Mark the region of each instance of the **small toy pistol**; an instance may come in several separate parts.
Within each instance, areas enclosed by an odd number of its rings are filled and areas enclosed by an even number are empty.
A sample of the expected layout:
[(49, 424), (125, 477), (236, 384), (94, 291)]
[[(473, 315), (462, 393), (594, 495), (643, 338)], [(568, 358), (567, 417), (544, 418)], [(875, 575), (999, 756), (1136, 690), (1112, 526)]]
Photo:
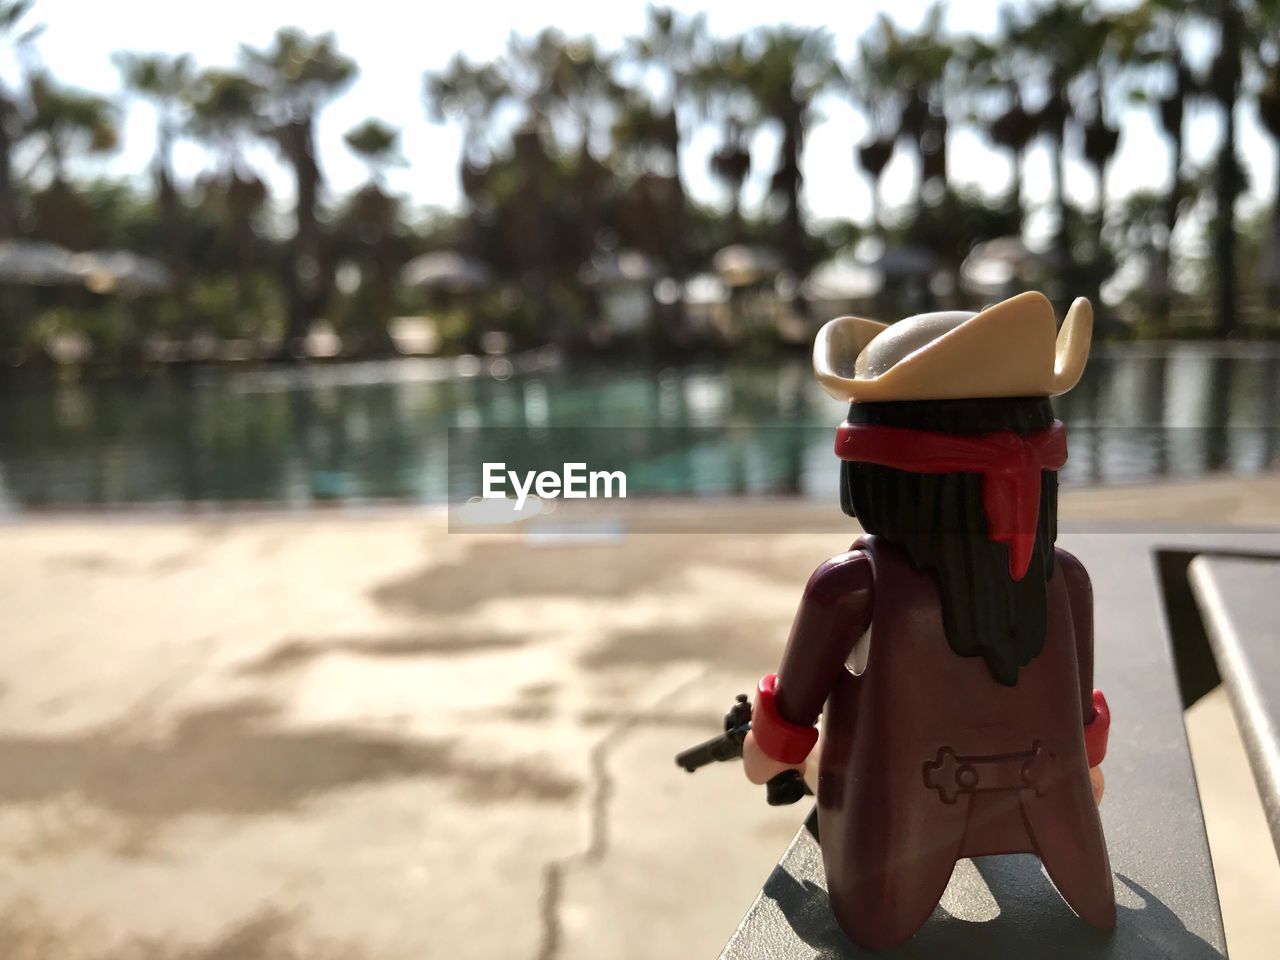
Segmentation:
[[(725, 715), (723, 733), (676, 755), (676, 763), (690, 773), (711, 763), (735, 760), (742, 757), (744, 740), (751, 727), (752, 707), (746, 694), (739, 694), (731, 708)], [(768, 804), (775, 806), (794, 804), (812, 792), (798, 770), (787, 770), (768, 781), (766, 785)]]

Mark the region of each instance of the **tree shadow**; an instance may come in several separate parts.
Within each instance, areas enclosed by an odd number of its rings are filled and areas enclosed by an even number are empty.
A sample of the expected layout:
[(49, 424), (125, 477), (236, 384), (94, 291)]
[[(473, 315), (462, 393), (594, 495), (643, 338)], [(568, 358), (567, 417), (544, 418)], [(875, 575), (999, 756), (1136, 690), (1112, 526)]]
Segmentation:
[[(564, 596), (606, 598), (649, 593), (659, 581), (679, 572), (668, 563), (641, 563), (633, 550), (639, 540), (629, 541), (625, 551), (616, 546), (600, 544), (538, 549), (505, 540), (473, 544), (461, 560), (427, 567), (373, 588), (369, 595), (377, 604), (399, 613), (458, 613), (500, 597), (509, 598)], [(637, 548), (640, 553), (650, 553), (643, 544)], [(625, 554), (628, 562), (619, 562)]]
[(670, 728), (695, 731), (713, 731), (719, 730), (723, 715), (712, 710), (698, 711), (687, 711), (667, 710), (654, 714), (647, 714), (631, 709), (590, 709), (581, 711), (577, 715), (578, 722), (591, 727), (612, 726), (622, 723), (648, 729)]
[(623, 544), (587, 543), (541, 548), (506, 539), (476, 542), (456, 561), (430, 565), (375, 587), (368, 594), (374, 602), (392, 612), (413, 614), (462, 612), (496, 598), (570, 597), (604, 599), (659, 595), (660, 585), (681, 581), (691, 565), (705, 563), (753, 573), (775, 580), (794, 583), (797, 596), (810, 572), (825, 557), (814, 555), (811, 548), (797, 549), (775, 539), (764, 538), (748, 551), (740, 542), (675, 535), (630, 536)]
[(424, 633), (391, 636), (300, 638), (289, 638), (265, 653), (241, 665), (237, 671), (244, 675), (271, 675), (303, 666), (320, 657), (334, 653), (376, 658), (412, 658), (422, 656), (458, 656), (520, 647), (525, 643), (522, 639), (498, 635), (451, 635), (443, 638)]
[(4, 946), (4, 960), (171, 960), (355, 960), (362, 955), (352, 945), (320, 941), (299, 932), (296, 920), (286, 912), (268, 908), (255, 913), (206, 942), (195, 944), (149, 937), (133, 937), (104, 947), (102, 931), (73, 927), (69, 929), (33, 908), (15, 906), (0, 915), (0, 941)]
[(277, 709), (261, 700), (247, 699), (186, 714), (167, 738), (154, 741), (124, 737), (109, 728), (63, 737), (0, 736), (0, 806), (39, 803), (73, 795), (101, 809), (138, 822), (155, 824), (186, 815), (207, 814), (253, 816), (291, 810), (323, 794), (351, 787), (414, 778), (447, 782), (467, 801), (485, 804), (516, 800), (548, 803), (565, 801), (576, 794), (580, 784), (539, 764), (482, 760), (464, 755), (455, 743), (390, 735), (343, 727), (289, 729), (277, 723)]
[(761, 665), (776, 662), (787, 627), (785, 621), (772, 626), (764, 617), (738, 623), (718, 621), (713, 624), (677, 628), (665, 627), (612, 631), (603, 642), (577, 657), (580, 666), (589, 670), (662, 665), (682, 660), (694, 660), (751, 672)]

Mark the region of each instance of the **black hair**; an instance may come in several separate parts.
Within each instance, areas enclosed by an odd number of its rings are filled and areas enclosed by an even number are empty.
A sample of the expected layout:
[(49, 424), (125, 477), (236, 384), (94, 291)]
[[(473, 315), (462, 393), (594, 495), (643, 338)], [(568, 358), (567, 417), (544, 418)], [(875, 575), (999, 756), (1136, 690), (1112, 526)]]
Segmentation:
[[(1023, 579), (1015, 581), (1009, 573), (1009, 546), (989, 540), (980, 473), (923, 474), (871, 464), (841, 461), (841, 504), (844, 512), (859, 519), (864, 531), (900, 545), (916, 568), (933, 572), (939, 585), (944, 630), (951, 649), (960, 656), (982, 656), (995, 680), (1009, 687), (1017, 683), (1018, 671), (1042, 651), (1046, 630), (1047, 582), (1053, 575), (1057, 517), (1057, 472), (1043, 470), (1037, 532), (1029, 567)], [(903, 401), (851, 404), (849, 422), (978, 436), (1008, 429), (1024, 435), (1049, 427), (1054, 417), (1049, 399), (1035, 397), (930, 401)]]

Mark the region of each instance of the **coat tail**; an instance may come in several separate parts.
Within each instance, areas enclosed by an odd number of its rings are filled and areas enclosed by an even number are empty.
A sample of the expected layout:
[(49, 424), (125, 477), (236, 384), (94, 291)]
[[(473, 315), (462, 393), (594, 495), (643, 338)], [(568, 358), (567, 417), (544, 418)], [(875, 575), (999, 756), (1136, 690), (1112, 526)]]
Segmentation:
[(1033, 845), (1049, 877), (1065, 901), (1085, 921), (1098, 929), (1112, 930), (1116, 923), (1116, 909), (1113, 879), (1100, 820), (1087, 774), (1071, 778), (1044, 796), (1027, 796), (1023, 802), (1023, 812)]

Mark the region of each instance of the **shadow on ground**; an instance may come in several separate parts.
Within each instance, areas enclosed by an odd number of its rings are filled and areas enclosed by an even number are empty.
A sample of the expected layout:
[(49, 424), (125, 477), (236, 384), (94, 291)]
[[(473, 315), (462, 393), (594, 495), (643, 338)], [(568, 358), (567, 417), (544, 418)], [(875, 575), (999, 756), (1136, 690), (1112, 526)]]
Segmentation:
[(453, 656), (516, 648), (525, 643), (521, 639), (496, 635), (438, 637), (430, 634), (324, 638), (289, 638), (263, 655), (244, 664), (239, 672), (248, 675), (268, 675), (303, 666), (315, 659), (333, 653), (379, 658), (411, 658), (419, 656)]
[[(563, 596), (579, 600), (661, 596), (661, 584), (680, 582), (695, 563), (709, 563), (744, 570), (774, 580), (793, 582), (799, 592), (810, 569), (826, 557), (815, 555), (811, 546), (799, 544), (751, 553), (739, 552), (736, 542), (689, 536), (631, 536), (624, 544), (592, 544), (540, 547), (506, 539), (475, 541), (457, 561), (429, 566), (374, 588), (369, 595), (378, 604), (396, 613), (457, 613), (497, 598), (510, 599)], [(559, 551), (571, 562), (560, 562)]]
[(110, 934), (86, 927), (65, 929), (33, 909), (15, 907), (0, 915), (0, 942), (3, 946), (5, 960), (360, 960), (364, 955), (349, 945), (320, 943), (299, 933), (295, 919), (287, 914), (272, 910), (259, 912), (206, 943), (198, 944), (168, 942), (157, 938), (133, 938), (112, 944)]
[(694, 660), (749, 672), (763, 664), (772, 663), (779, 655), (786, 627), (763, 618), (739, 623), (728, 622), (712, 627), (703, 626), (679, 629), (670, 627), (610, 632), (604, 641), (579, 657), (578, 664), (588, 670), (621, 667), (656, 667), (684, 660)]
[(395, 736), (349, 728), (293, 729), (280, 726), (276, 708), (262, 700), (246, 699), (186, 714), (167, 738), (153, 741), (122, 735), (110, 728), (64, 737), (0, 736), (0, 805), (38, 803), (73, 794), (95, 806), (125, 817), (158, 822), (190, 814), (254, 815), (288, 810), (319, 795), (350, 786), (414, 777), (448, 781), (468, 802), (490, 804), (516, 799), (549, 802), (566, 800), (575, 794), (579, 784), (540, 765), (482, 760), (465, 755), (449, 742)]
[[(1116, 886), (1125, 885), (1141, 905), (1132, 907), (1119, 900), (1116, 930), (1109, 932), (1096, 930), (1077, 917), (1058, 894), (1033, 855), (976, 858), (973, 863), (998, 907), (994, 916), (979, 920), (956, 916), (940, 905), (916, 934), (898, 947), (874, 953), (856, 947), (836, 924), (826, 890), (811, 879), (792, 876), (781, 864), (766, 881), (762, 893), (777, 906), (785, 927), (768, 926), (762, 920), (754, 930), (757, 942), (746, 936), (739, 944), (740, 950), (796, 950), (802, 942), (815, 960), (842, 960), (874, 956), (912, 960), (944, 956), (952, 960), (985, 960), (1006, 954), (1010, 943), (1036, 944), (1035, 956), (1044, 960), (1079, 960), (1116, 957), (1191, 960), (1221, 960), (1222, 954), (1183, 923), (1162, 901), (1135, 881), (1118, 873)], [(748, 951), (731, 956), (755, 956)]]

